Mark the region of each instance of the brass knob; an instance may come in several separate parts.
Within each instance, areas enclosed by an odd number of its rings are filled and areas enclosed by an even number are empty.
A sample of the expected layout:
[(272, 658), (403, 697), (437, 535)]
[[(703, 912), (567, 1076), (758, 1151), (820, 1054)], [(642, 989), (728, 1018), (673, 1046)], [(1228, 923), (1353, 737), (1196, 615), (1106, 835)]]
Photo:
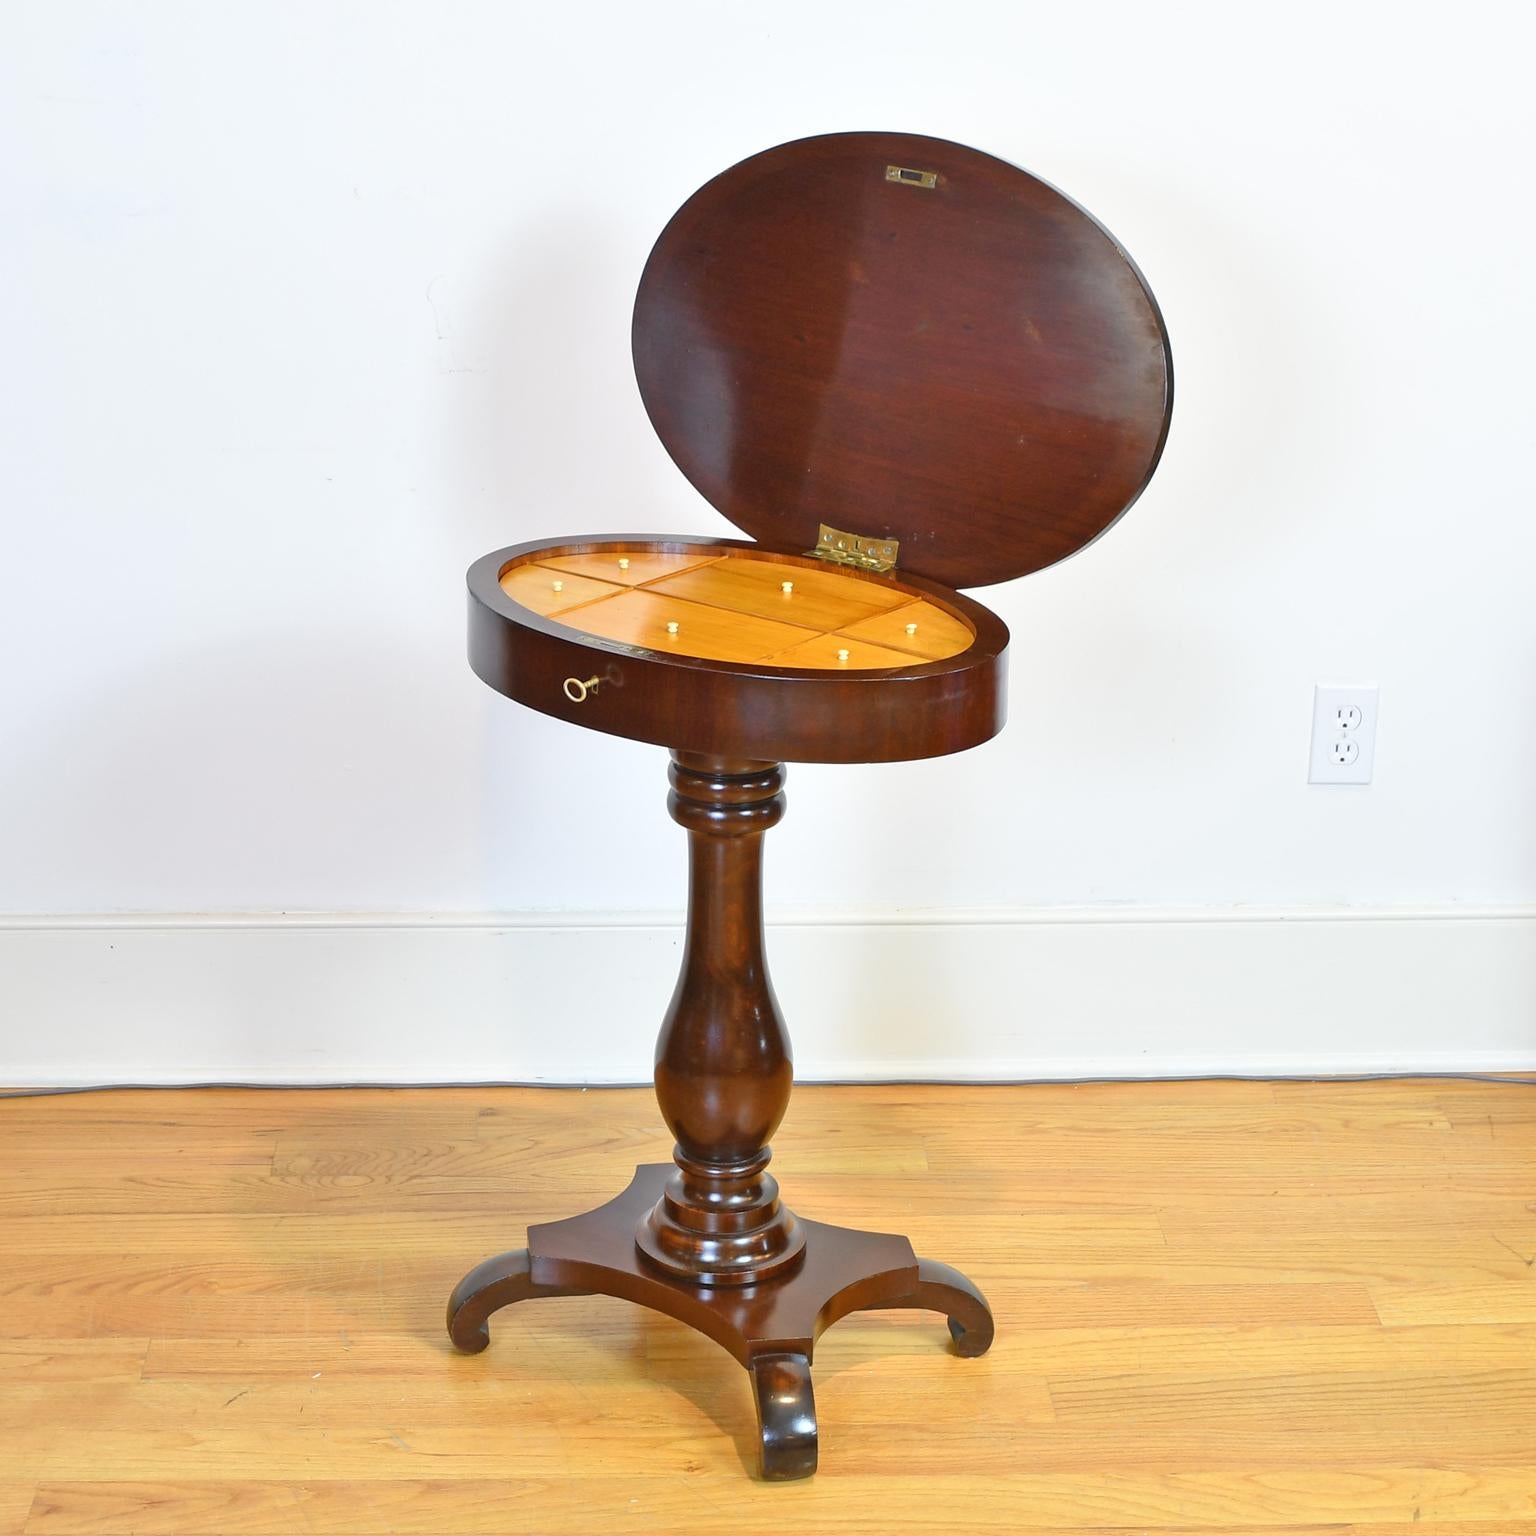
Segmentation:
[(601, 679), (595, 675), (584, 681), (571, 677), (564, 680), (563, 691), (568, 699), (576, 703), (583, 703), (589, 695), (596, 693)]

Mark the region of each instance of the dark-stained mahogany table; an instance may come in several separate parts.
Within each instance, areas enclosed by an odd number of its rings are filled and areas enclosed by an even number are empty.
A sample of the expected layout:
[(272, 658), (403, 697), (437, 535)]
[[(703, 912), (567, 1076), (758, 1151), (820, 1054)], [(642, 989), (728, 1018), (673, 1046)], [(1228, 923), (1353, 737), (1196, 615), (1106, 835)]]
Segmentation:
[(870, 763), (955, 753), (991, 738), (1004, 724), (1007, 628), (956, 588), (1019, 577), (1068, 556), (1101, 534), (1142, 492), (1161, 454), (1172, 402), (1171, 362), (1161, 315), (1134, 264), (1094, 219), (1053, 189), (1010, 164), (954, 143), (910, 135), (859, 132), (799, 140), (728, 169), (687, 201), (661, 234), (640, 280), (631, 339), (640, 393), (660, 438), (688, 479), (752, 541), (632, 535), (552, 538), (487, 554), (470, 568), (470, 663), (500, 693), (571, 723), (672, 748), (670, 814), (690, 835), (686, 953), (655, 1053), (657, 1102), (676, 1141), (674, 1164), (640, 1166), (625, 1191), (592, 1212), (528, 1228), (527, 1244), (471, 1269), (449, 1299), (448, 1333), (462, 1350), (485, 1348), (491, 1312), (528, 1297), (602, 1292), (678, 1317), (723, 1345), (747, 1368), (758, 1408), (764, 1476), (792, 1479), (815, 1471), (818, 1439), (810, 1370), (816, 1336), (851, 1310), (910, 1307), (943, 1312), (958, 1353), (978, 1356), (992, 1343), (993, 1318), (978, 1288), (947, 1265), (916, 1257), (906, 1237), (828, 1226), (792, 1213), (766, 1167), (793, 1081), (789, 1045), (763, 954), (762, 836), (784, 813), (784, 761)]

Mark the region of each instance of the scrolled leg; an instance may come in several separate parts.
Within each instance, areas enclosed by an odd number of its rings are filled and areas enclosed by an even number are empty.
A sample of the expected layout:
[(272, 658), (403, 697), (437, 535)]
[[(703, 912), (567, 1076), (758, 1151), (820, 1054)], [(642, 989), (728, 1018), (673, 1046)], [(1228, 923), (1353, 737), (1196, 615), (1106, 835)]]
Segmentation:
[(504, 1252), (483, 1262), (466, 1274), (453, 1291), (447, 1307), (447, 1331), (454, 1346), (465, 1353), (479, 1353), (489, 1344), (488, 1318), (492, 1313), (509, 1304), (536, 1296), (589, 1294), (581, 1288), (536, 1283), (532, 1278), (530, 1256), (527, 1248)]
[(979, 1289), (960, 1272), (938, 1261), (918, 1259), (918, 1284), (910, 1291), (887, 1300), (868, 1304), (867, 1308), (921, 1308), (945, 1313), (956, 1353), (966, 1358), (984, 1354), (993, 1342), (994, 1322), (989, 1306)]
[(817, 1426), (809, 1358), (800, 1352), (757, 1355), (749, 1365), (761, 1434), (762, 1476), (768, 1480), (787, 1480), (810, 1476), (816, 1471), (818, 1450)]

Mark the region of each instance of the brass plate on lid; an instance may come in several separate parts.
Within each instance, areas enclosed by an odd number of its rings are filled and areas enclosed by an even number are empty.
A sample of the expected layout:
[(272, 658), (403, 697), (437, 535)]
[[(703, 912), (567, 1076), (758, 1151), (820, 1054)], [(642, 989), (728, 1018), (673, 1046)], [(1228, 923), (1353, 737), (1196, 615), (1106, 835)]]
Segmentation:
[(937, 173), (893, 165), (887, 165), (885, 171), (885, 179), (889, 181), (908, 184), (926, 188), (933, 188), (937, 182)]

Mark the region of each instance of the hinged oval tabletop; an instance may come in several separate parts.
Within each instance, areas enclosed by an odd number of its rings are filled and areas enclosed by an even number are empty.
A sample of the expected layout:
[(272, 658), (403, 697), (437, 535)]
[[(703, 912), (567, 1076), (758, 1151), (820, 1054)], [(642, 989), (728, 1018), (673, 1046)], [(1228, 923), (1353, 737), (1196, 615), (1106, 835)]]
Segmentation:
[(1050, 186), (1005, 161), (948, 141), (902, 133), (845, 133), (798, 140), (753, 156), (714, 178), (683, 204), (657, 240), (641, 278), (633, 318), (633, 354), (641, 394), (657, 434), (686, 476), (734, 524), (765, 544), (784, 550), (840, 549), (873, 566), (890, 556), (898, 569), (963, 589), (1018, 577), (1065, 558), (1097, 537), (1135, 500), (1157, 466), (1171, 410), (1172, 364), (1160, 312), (1133, 262), (1095, 219)]

